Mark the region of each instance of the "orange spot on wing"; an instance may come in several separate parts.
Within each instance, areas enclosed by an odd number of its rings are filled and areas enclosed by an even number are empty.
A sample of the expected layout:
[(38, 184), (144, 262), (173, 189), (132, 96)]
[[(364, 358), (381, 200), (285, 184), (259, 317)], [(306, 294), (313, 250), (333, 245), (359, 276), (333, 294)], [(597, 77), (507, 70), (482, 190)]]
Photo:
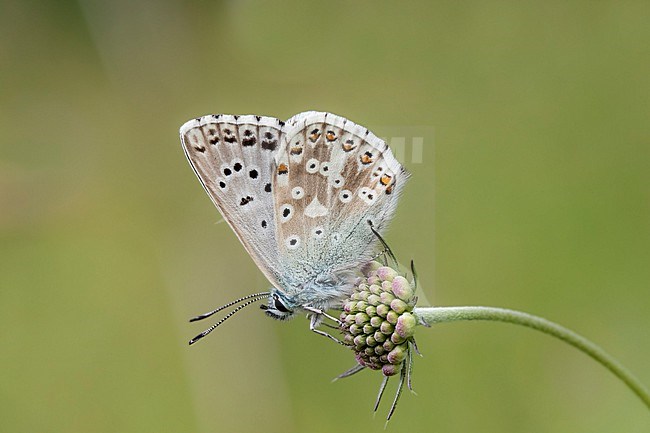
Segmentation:
[(373, 154), (369, 152), (365, 152), (360, 158), (361, 163), (365, 165), (369, 164), (373, 162), (372, 155)]
[(321, 134), (319, 130), (320, 129), (316, 129), (312, 130), (309, 136), (309, 140), (313, 143), (314, 143), (320, 138)]
[(354, 141), (350, 139), (349, 139), (344, 143), (343, 142), (342, 147), (345, 152), (349, 152), (354, 149), (355, 149)]

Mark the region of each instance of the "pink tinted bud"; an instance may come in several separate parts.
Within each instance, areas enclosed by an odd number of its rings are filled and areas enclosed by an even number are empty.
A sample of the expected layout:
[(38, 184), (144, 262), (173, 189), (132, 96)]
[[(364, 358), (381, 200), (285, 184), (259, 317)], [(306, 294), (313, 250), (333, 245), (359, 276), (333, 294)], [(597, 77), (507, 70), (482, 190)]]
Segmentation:
[(408, 302), (412, 298), (414, 294), (413, 289), (411, 285), (406, 278), (401, 276), (397, 276), (392, 283), (392, 291), (398, 298), (404, 300), (402, 301)]
[(391, 268), (386, 266), (382, 266), (376, 270), (377, 276), (381, 279), (385, 281), (391, 281), (398, 275), (396, 271), (395, 270)]
[(397, 323), (395, 327), (395, 332), (403, 338), (407, 339), (413, 336), (416, 328), (417, 322), (416, 318), (410, 313), (406, 312), (401, 315), (398, 319)]
[(387, 356), (387, 360), (392, 364), (400, 364), (406, 358), (408, 349), (403, 345), (399, 345), (394, 348)]
[(387, 377), (396, 375), (399, 371), (399, 367), (395, 365), (391, 364), (387, 364), (382, 366), (382, 374)]
[(394, 299), (391, 303), (390, 305), (392, 310), (396, 312), (397, 314), (401, 314), (405, 312), (406, 311), (408, 306), (403, 300), (399, 299)]

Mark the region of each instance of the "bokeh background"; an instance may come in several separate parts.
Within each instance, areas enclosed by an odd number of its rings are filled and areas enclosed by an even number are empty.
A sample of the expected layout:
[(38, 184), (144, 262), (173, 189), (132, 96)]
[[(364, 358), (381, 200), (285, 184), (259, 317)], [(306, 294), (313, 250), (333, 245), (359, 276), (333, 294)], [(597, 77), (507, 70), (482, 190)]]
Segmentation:
[[(352, 353), (310, 333), (303, 317), (288, 323), (272, 322), (254, 307), (241, 313), (204, 341), (189, 349), (186, 341), (209, 324), (189, 324), (186, 319), (237, 297), (269, 287), (207, 197), (181, 153), (177, 128), (188, 119), (213, 112), (264, 114), (284, 118), (308, 109), (327, 110), (347, 117), (388, 138), (404, 138), (402, 160), (413, 174), (387, 239), (402, 262), (415, 259), (426, 299), (437, 305), (490, 305), (518, 309), (547, 317), (592, 338), (650, 384), (650, 4), (646, 2), (384, 2), (140, 1), (1, 1), (0, 5), (0, 429), (5, 432), (282, 432), (383, 431), (388, 398), (374, 419), (371, 410), (381, 377), (372, 371), (332, 384), (331, 378), (354, 364)], [(417, 332), (423, 357), (416, 359), (414, 383), (418, 396), (405, 393), (388, 431), (485, 432), (650, 432), (650, 413), (632, 393), (603, 368), (569, 346), (528, 329), (493, 323), (455, 323)], [(412, 150), (417, 136), (424, 145), (421, 159)]]

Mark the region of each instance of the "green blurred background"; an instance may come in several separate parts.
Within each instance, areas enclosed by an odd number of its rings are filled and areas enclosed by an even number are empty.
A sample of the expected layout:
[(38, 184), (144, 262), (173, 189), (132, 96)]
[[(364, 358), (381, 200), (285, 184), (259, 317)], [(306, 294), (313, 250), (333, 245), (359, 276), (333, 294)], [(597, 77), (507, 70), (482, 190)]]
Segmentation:
[[(4, 432), (287, 432), (383, 431), (388, 399), (374, 420), (370, 411), (382, 377), (369, 371), (333, 384), (331, 378), (354, 364), (352, 353), (310, 333), (303, 317), (286, 324), (269, 320), (256, 308), (241, 313), (204, 341), (189, 349), (186, 341), (205, 327), (186, 319), (237, 297), (269, 286), (205, 195), (181, 151), (177, 128), (188, 119), (213, 112), (264, 114), (284, 118), (308, 109), (327, 110), (347, 117), (387, 137), (421, 136), (425, 147), (420, 162), (411, 152), (407, 137), (403, 162), (413, 174), (387, 239), (402, 262), (415, 259), (426, 299), (437, 305), (493, 305), (529, 311), (565, 325), (596, 341), (650, 384), (650, 357), (650, 2), (264, 2), (114, 1), (0, 1), (0, 430)], [(404, 394), (389, 431), (485, 432), (650, 432), (650, 414), (635, 396), (602, 367), (565, 344), (528, 329), (489, 323), (455, 323), (417, 332), (423, 357), (416, 359), (414, 383), (418, 396)]]

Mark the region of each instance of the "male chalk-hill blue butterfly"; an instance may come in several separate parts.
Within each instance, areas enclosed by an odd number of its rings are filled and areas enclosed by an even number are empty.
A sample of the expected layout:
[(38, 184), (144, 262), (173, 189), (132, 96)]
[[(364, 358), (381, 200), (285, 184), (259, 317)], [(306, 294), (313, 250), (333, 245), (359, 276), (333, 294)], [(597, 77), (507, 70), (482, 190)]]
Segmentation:
[(286, 320), (302, 310), (310, 315), (310, 329), (332, 338), (317, 328), (324, 316), (337, 321), (326, 313), (329, 308), (340, 307), (341, 303), (350, 293), (359, 269), (376, 255), (381, 233), (385, 231), (395, 211), (400, 193), (409, 175), (393, 155), (385, 142), (363, 127), (337, 115), (323, 112), (308, 111), (294, 116), (285, 122), (275, 118), (252, 115), (207, 115), (187, 122), (179, 130), (184, 151), (193, 169), (207, 193), (257, 265), (273, 286), (270, 291), (246, 296), (193, 319), (200, 320), (231, 306), (239, 305), (218, 322), (190, 341), (190, 345), (206, 335), (242, 308), (264, 298), (269, 300), (262, 307), (270, 317)]

